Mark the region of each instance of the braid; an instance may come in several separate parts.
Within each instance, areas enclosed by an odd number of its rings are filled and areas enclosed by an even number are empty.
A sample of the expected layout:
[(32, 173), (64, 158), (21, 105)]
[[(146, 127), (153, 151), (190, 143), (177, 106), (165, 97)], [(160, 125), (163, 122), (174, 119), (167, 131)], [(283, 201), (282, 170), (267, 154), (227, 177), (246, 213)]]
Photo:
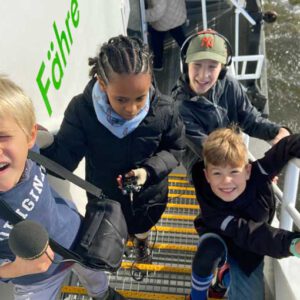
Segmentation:
[(89, 64), (91, 67), (89, 74), (93, 78), (96, 74), (103, 80), (105, 84), (109, 83), (111, 77), (114, 73), (119, 74), (129, 74), (152, 73), (152, 56), (147, 45), (143, 43), (143, 41), (138, 38), (119, 35), (119, 36), (111, 38), (108, 42), (103, 44), (100, 50), (98, 57), (93, 58), (89, 58)]

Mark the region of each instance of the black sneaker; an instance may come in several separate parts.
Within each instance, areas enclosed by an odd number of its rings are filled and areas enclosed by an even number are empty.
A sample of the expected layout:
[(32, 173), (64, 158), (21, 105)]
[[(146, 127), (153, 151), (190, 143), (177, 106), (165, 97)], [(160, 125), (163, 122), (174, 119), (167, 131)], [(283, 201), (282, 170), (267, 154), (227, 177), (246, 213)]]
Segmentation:
[(144, 239), (139, 239), (135, 237), (133, 242), (134, 246), (134, 250), (136, 259), (137, 262), (142, 263), (151, 263), (152, 261), (152, 254), (150, 249), (149, 248), (149, 243), (148, 238)]
[(109, 287), (108, 288), (108, 289), (104, 296), (100, 298), (101, 297), (93, 298), (91, 299), (95, 300), (126, 300), (126, 298), (124, 297), (115, 290), (113, 288)]

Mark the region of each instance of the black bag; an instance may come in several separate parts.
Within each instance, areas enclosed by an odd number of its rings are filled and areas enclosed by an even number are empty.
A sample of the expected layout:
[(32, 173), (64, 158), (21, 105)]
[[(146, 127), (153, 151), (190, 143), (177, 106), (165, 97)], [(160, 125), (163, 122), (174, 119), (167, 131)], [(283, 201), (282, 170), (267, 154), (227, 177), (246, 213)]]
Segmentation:
[(107, 199), (103, 200), (96, 199), (89, 202), (86, 208), (86, 213), (79, 234), (79, 238), (75, 246), (74, 251), (82, 257), (82, 264), (92, 268), (102, 269), (112, 271), (116, 271), (121, 266), (122, 258), (126, 244), (127, 238), (127, 226), (121, 210), (121, 207), (119, 203), (115, 201)]
[(29, 158), (53, 172), (61, 177), (66, 179), (84, 189), (91, 194), (97, 196), (93, 200), (89, 200), (84, 218), (76, 240), (73, 249), (67, 249), (50, 239), (49, 243), (52, 249), (64, 258), (73, 260), (87, 267), (94, 269), (99, 269), (114, 272), (121, 266), (122, 258), (125, 252), (128, 235), (126, 222), (122, 212), (120, 203), (116, 201), (108, 199), (99, 188), (83, 180), (58, 164), (51, 160), (33, 151), (29, 151)]

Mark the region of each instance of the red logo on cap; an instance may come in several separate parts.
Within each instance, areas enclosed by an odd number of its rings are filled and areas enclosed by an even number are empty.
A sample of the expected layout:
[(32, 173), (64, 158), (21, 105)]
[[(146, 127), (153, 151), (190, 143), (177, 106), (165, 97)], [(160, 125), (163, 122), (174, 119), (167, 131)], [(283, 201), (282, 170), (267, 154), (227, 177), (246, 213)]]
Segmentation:
[(209, 36), (207, 37), (203, 37), (202, 41), (201, 42), (201, 47), (212, 48), (214, 45), (214, 41), (213, 37)]

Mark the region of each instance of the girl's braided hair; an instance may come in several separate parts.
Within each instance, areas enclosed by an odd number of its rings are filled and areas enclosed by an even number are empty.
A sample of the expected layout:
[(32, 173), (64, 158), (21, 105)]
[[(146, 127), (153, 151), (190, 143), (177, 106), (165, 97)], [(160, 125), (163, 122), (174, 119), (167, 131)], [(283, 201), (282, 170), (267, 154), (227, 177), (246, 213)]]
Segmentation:
[(109, 39), (108, 42), (103, 44), (97, 57), (89, 58), (89, 65), (91, 68), (89, 73), (90, 77), (95, 77), (96, 75), (103, 80), (105, 84), (109, 83), (110, 79), (113, 74), (127, 74), (152, 73), (152, 55), (147, 45), (140, 39), (136, 37), (129, 37), (120, 35)]

